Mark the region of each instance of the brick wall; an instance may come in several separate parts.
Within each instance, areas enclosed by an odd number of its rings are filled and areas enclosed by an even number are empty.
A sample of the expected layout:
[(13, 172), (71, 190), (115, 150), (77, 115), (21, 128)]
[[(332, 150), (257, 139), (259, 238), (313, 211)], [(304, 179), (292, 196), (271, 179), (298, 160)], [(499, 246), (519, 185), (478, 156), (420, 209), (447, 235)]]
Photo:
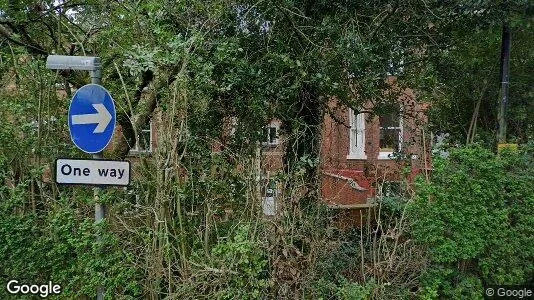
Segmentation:
[(350, 138), (349, 108), (341, 106), (339, 102), (334, 99), (329, 104), (332, 115), (326, 115), (323, 128), (321, 154), (322, 161), (321, 166), (323, 173), (341, 174), (357, 183), (366, 189), (366, 195), (362, 197), (362, 193), (345, 189), (345, 195), (340, 199), (338, 191), (341, 183), (333, 184), (332, 179), (323, 175), (322, 184), (323, 197), (330, 203), (336, 203), (340, 201), (344, 204), (363, 204), (368, 202), (368, 198), (374, 197), (376, 193), (375, 189), (377, 180), (398, 181), (402, 179), (402, 170), (409, 166), (412, 170), (407, 179), (411, 182), (415, 176), (430, 167), (429, 143), (424, 144), (423, 126), (428, 121), (425, 112), (427, 107), (416, 102), (413, 90), (406, 90), (400, 93), (398, 100), (402, 108), (403, 124), (403, 147), (402, 151), (408, 154), (408, 159), (401, 162), (394, 159), (380, 159), (380, 126), (378, 117), (366, 117), (365, 128), (365, 151), (366, 159), (358, 159), (348, 158)]

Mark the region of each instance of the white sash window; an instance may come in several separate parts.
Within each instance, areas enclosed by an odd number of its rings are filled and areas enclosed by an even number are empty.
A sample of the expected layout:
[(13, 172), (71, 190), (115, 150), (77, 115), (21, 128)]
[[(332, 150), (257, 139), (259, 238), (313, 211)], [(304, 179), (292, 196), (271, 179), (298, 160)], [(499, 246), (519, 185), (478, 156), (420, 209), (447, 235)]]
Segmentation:
[(349, 123), (350, 127), (349, 136), (349, 154), (346, 159), (366, 159), (365, 148), (365, 114), (361, 113), (356, 115), (353, 109), (349, 109)]

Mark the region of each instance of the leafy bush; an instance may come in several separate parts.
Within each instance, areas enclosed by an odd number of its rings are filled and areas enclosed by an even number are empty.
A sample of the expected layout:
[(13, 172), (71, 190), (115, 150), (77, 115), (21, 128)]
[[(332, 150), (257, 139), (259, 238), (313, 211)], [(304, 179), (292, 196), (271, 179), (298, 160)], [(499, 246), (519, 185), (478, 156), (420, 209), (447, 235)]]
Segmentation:
[(413, 220), (412, 235), (422, 245), (428, 249), (431, 265), (423, 277), (423, 296), (437, 297), (478, 298), (482, 296), (482, 285), (491, 284), (524, 284), (532, 281), (534, 268), (534, 217), (531, 212), (534, 202), (534, 174), (532, 145), (528, 145), (520, 152), (504, 152), (498, 155), (478, 146), (450, 150), (449, 159), (436, 158), (434, 162), (434, 171), (431, 182), (419, 181), (416, 186), (416, 199), (410, 207), (410, 216)]
[(337, 279), (331, 278), (330, 279), (322, 278), (315, 282), (314, 283), (314, 291), (315, 293), (314, 298), (321, 299), (330, 299), (353, 300), (371, 299), (372, 292), (376, 287), (376, 285), (372, 279), (363, 285), (353, 282), (338, 274)]
[(257, 240), (253, 228), (250, 224), (241, 224), (236, 226), (234, 231), (230, 233), (228, 238), (222, 239), (212, 248), (209, 254), (198, 252), (192, 253), (191, 269), (187, 279), (180, 282), (171, 297), (179, 299), (260, 299), (267, 295), (269, 284), (267, 269), (268, 262), (266, 253)]
[[(104, 225), (95, 226), (93, 219), (80, 216), (77, 209), (71, 206), (65, 198), (60, 199), (53, 210), (46, 212), (39, 211), (35, 212), (13, 213), (19, 210), (20, 201), (15, 201), (23, 191), (14, 190), (11, 198), (0, 201), (0, 238), (3, 242), (0, 248), (0, 277), (6, 282), (12, 278), (28, 284), (43, 284), (51, 281), (56, 284), (60, 284), (62, 288), (60, 298), (69, 299), (95, 295), (98, 285), (103, 284), (107, 295), (123, 295), (123, 298), (139, 296), (140, 288), (137, 282), (137, 271), (131, 267), (133, 258), (132, 254), (121, 248), (117, 240)], [(5, 289), (0, 289), (0, 298), (8, 299)], [(97, 243), (94, 236), (98, 231), (102, 237), (102, 241)]]
[(265, 254), (259, 244), (253, 239), (250, 225), (243, 225), (238, 227), (233, 237), (216, 245), (212, 250), (212, 256), (217, 258), (216, 265), (220, 268), (226, 268), (233, 271), (233, 275), (228, 277), (226, 285), (218, 294), (221, 299), (259, 299), (266, 291), (268, 284), (266, 269), (268, 261)]

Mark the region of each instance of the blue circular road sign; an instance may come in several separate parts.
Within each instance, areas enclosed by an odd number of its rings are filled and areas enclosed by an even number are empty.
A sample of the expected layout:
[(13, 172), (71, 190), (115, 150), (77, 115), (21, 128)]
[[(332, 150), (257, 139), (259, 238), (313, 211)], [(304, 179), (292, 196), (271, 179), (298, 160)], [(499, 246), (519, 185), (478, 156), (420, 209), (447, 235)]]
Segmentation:
[(97, 84), (89, 84), (78, 89), (74, 96), (70, 105), (68, 116), (68, 122), (71, 139), (78, 148), (87, 153), (97, 153), (103, 150), (109, 144), (114, 132), (116, 120), (116, 112), (113, 100), (109, 92), (104, 88)]

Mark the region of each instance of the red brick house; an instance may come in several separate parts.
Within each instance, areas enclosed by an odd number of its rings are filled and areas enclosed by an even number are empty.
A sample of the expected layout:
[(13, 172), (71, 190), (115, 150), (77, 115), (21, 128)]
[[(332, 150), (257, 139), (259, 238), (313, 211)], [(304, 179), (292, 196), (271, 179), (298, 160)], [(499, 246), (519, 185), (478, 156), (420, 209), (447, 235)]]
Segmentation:
[[(329, 104), (333, 116), (326, 114), (323, 124), (321, 140), (320, 170), (321, 174), (321, 191), (323, 199), (330, 208), (342, 210), (354, 216), (356, 220), (360, 220), (361, 212), (375, 206), (375, 196), (393, 189), (404, 182), (411, 183), (416, 175), (428, 172), (430, 168), (430, 145), (425, 138), (424, 125), (428, 121), (425, 112), (427, 106), (416, 102), (413, 90), (406, 89), (398, 94), (398, 105), (385, 115), (374, 116), (369, 113), (356, 114), (352, 109), (343, 106), (334, 99)], [(268, 147), (264, 147), (262, 169), (266, 178), (270, 178), (272, 173), (282, 169), (283, 137), (272, 138), (270, 132), (266, 138)], [(264, 202), (267, 198), (272, 206), (276, 195), (272, 185), (265, 189)], [(280, 121), (274, 120), (267, 127), (276, 133), (280, 127)], [(361, 111), (373, 111), (369, 104), (367, 108), (362, 106)], [(390, 76), (389, 81), (394, 84), (394, 78)]]
[[(330, 115), (325, 117), (323, 130), (321, 155), (322, 161), (323, 184), (322, 189), (324, 198), (331, 204), (348, 205), (365, 204), (377, 194), (376, 181), (388, 182), (403, 180), (401, 173), (406, 172), (406, 167), (409, 167), (409, 173), (407, 177), (410, 181), (416, 175), (428, 169), (430, 165), (428, 146), (424, 138), (423, 126), (427, 121), (425, 114), (426, 106), (416, 102), (413, 91), (407, 89), (398, 97), (399, 105), (385, 115), (377, 116), (372, 116), (368, 113), (356, 114), (351, 108), (342, 108), (337, 110), (336, 122)], [(343, 181), (353, 186), (346, 193), (334, 191), (340, 189)], [(363, 111), (368, 111), (373, 109), (367, 106)], [(333, 101), (332, 106), (337, 105)]]
[[(425, 111), (427, 107), (417, 102), (413, 90), (407, 89), (399, 92), (398, 106), (388, 113), (378, 116), (367, 113), (357, 113), (333, 99), (329, 103), (331, 114), (325, 114), (322, 128), (321, 141), (320, 169), (322, 198), (329, 207), (355, 213), (361, 216), (361, 212), (375, 206), (375, 198), (381, 194), (384, 186), (388, 188), (402, 181), (410, 183), (417, 174), (428, 172), (431, 167), (429, 142), (425, 138), (424, 125), (427, 121)], [(285, 139), (280, 129), (282, 125), (280, 120), (272, 120), (265, 128), (265, 138), (262, 144), (260, 169), (262, 174), (261, 186), (265, 215), (273, 215), (276, 211), (276, 198), (281, 191), (279, 186), (272, 179), (276, 173), (282, 170), (285, 145)], [(149, 154), (157, 147), (156, 130), (158, 122), (154, 121), (138, 130), (138, 140), (135, 145), (131, 145), (130, 153), (132, 157)], [(233, 132), (238, 121), (234, 118), (225, 118), (222, 140), (213, 144), (213, 151), (217, 152)], [(373, 111), (371, 103), (358, 109), (362, 111)], [(395, 77), (389, 76), (388, 81), (395, 88)], [(60, 86), (57, 92), (64, 98), (64, 91)], [(15, 85), (6, 86), (6, 90), (16, 89)], [(116, 131), (123, 130), (118, 125)]]
[[(386, 189), (394, 189), (396, 185), (404, 181), (411, 183), (415, 175), (427, 172), (430, 168), (430, 144), (425, 140), (424, 125), (427, 121), (425, 113), (426, 105), (417, 103), (413, 90), (399, 91), (398, 105), (386, 114), (378, 116), (367, 113), (356, 114), (353, 110), (340, 104), (334, 99), (328, 104), (333, 115), (326, 114), (322, 125), (320, 168), (322, 197), (330, 208), (341, 210), (355, 216), (354, 220), (359, 220), (362, 211), (366, 211), (376, 205), (375, 198)], [(282, 125), (280, 120), (272, 120), (264, 129), (265, 136), (261, 149), (261, 190), (265, 215), (273, 215), (276, 210), (276, 199), (281, 191), (281, 186), (272, 180), (275, 174), (283, 169), (283, 159), (286, 139), (280, 129)], [(131, 152), (135, 155), (141, 153), (150, 153), (157, 144), (153, 137), (156, 123), (141, 129), (140, 145), (134, 145)], [(223, 120), (223, 134), (220, 141), (214, 142), (213, 151), (217, 153), (234, 132), (237, 122), (235, 118), (228, 117)], [(373, 110), (370, 104), (360, 110), (369, 112)], [(387, 79), (394, 85), (395, 81), (394, 76)]]

